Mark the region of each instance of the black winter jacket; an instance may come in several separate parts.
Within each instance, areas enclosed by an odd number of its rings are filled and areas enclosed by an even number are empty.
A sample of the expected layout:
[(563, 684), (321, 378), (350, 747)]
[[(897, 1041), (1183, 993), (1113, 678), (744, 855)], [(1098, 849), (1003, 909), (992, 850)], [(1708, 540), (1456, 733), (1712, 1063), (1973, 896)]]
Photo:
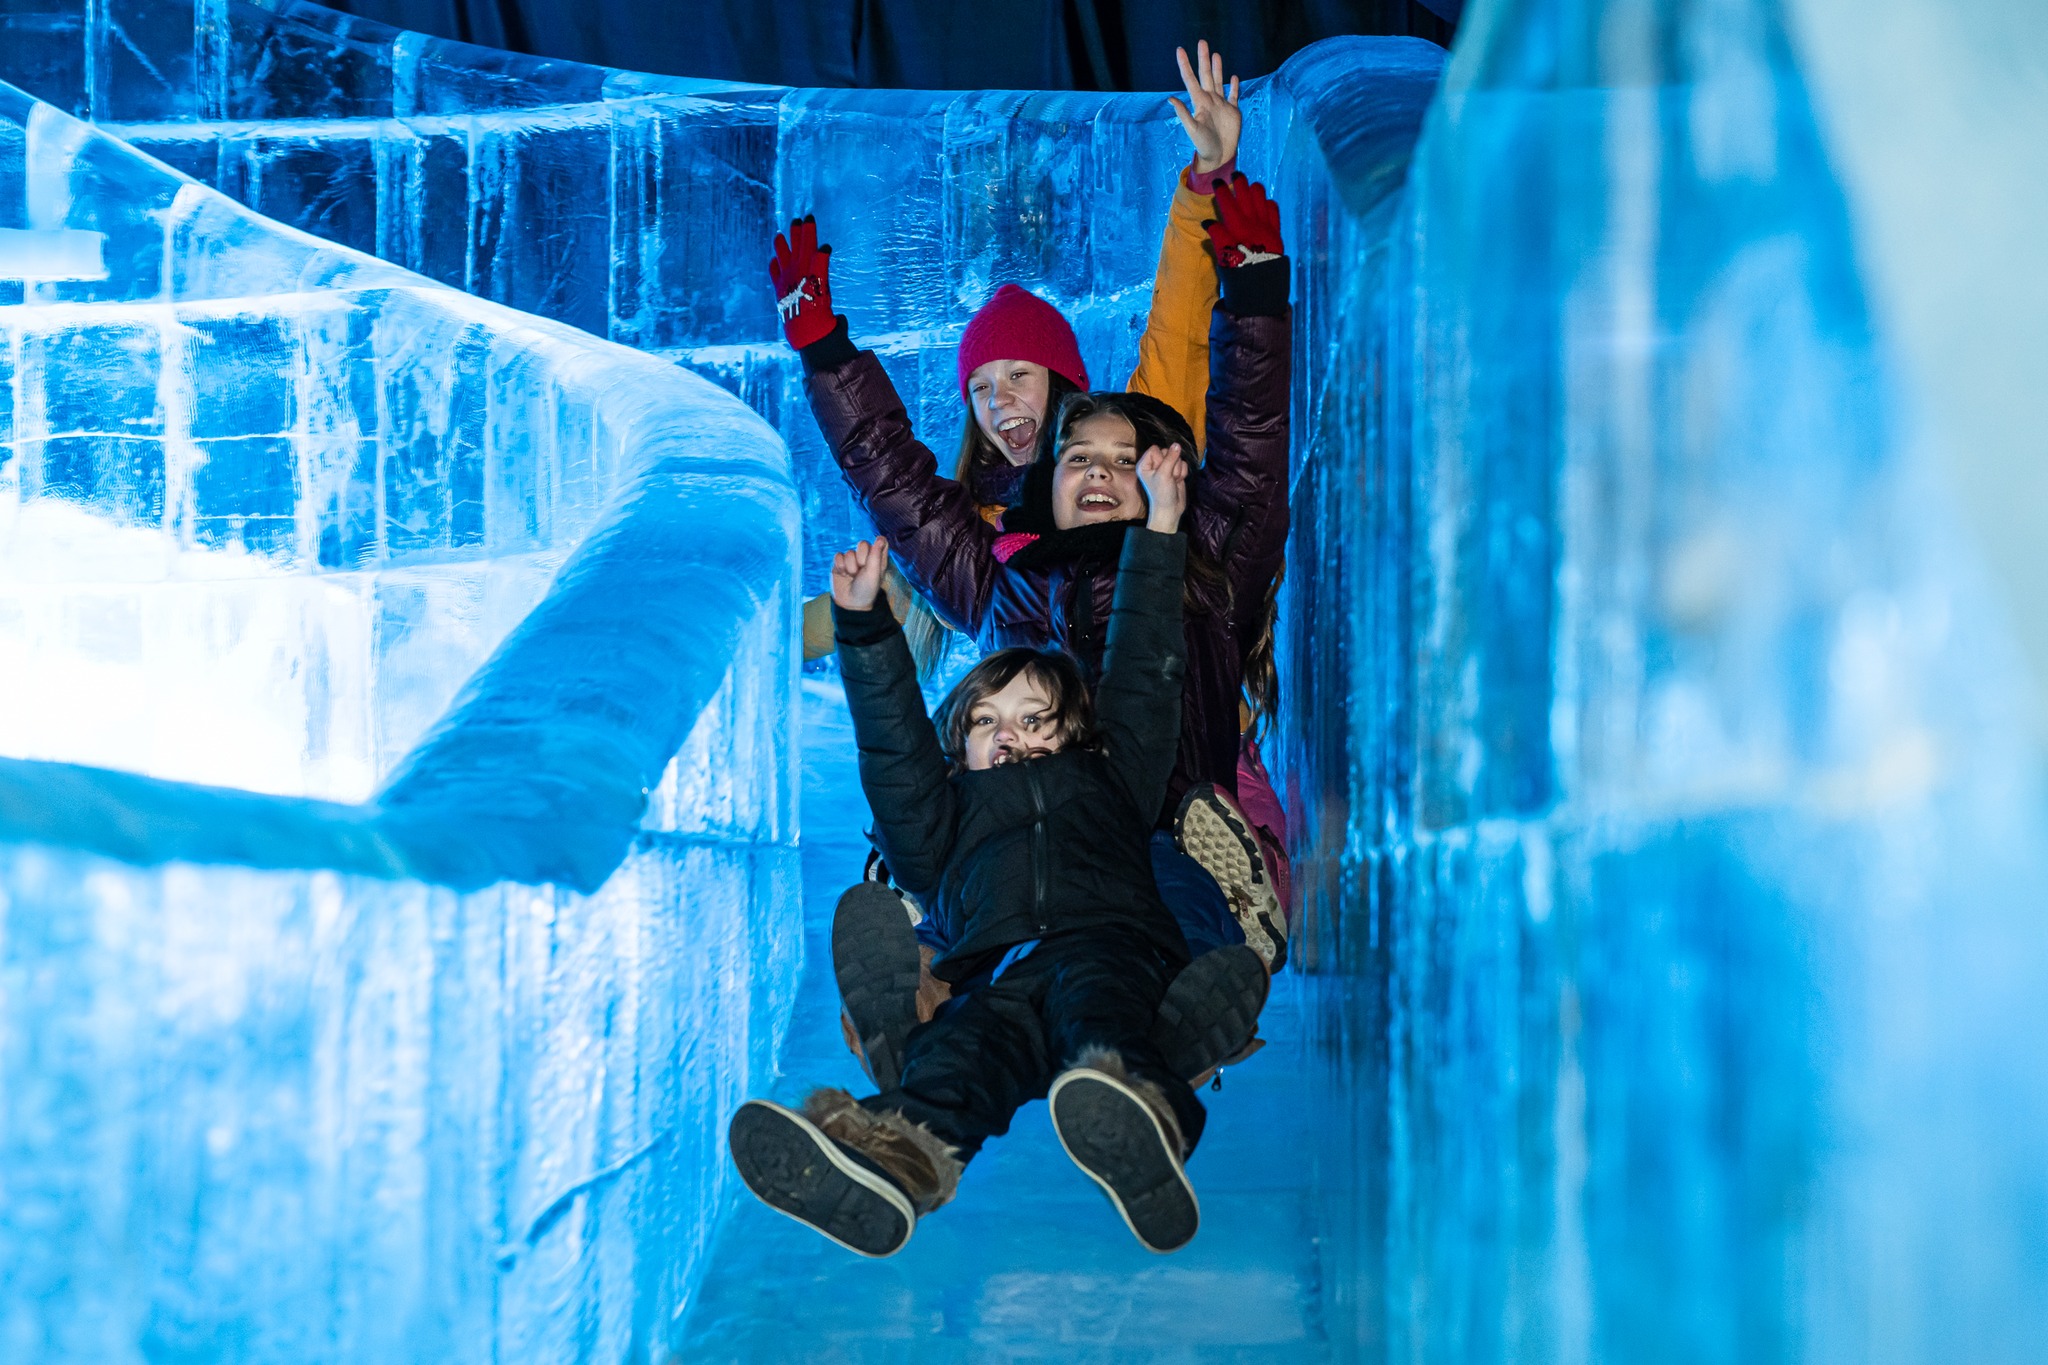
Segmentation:
[(1185, 939), (1155, 888), (1148, 842), (1175, 762), (1185, 670), (1180, 611), (1187, 538), (1138, 529), (1128, 534), (1118, 571), (1102, 679), (1095, 692), (1098, 749), (1068, 749), (1041, 759), (951, 775), (917, 685), (914, 666), (900, 627), (885, 606), (864, 613), (835, 609), (839, 662), (856, 732), (862, 785), (875, 818), (876, 840), (898, 885), (917, 896), (951, 948), (933, 963), (936, 976), (954, 983), (975, 975), (1005, 948), (1036, 938), (1111, 923), (1139, 925), (1175, 964), (1189, 961)]

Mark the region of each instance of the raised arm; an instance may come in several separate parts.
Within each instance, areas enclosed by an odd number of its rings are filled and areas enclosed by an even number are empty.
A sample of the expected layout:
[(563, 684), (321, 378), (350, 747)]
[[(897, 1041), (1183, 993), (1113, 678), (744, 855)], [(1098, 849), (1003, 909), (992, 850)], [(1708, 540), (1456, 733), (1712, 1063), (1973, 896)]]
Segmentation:
[(995, 534), (963, 485), (941, 476), (933, 453), (915, 438), (901, 397), (873, 353), (854, 348), (844, 318), (833, 312), (829, 283), (830, 246), (817, 245), (815, 223), (801, 218), (793, 223), (787, 238), (778, 234), (771, 272), (788, 339), (803, 359), (808, 399), (828, 445), (865, 510), (890, 543), (909, 581), (953, 628), (971, 634), (978, 632), (999, 565), (991, 553)]
[(1207, 459), (1195, 483), (1192, 535), (1222, 566), (1231, 583), (1241, 635), (1250, 615), (1257, 613), (1284, 554), (1288, 529), (1289, 419), (1292, 338), (1288, 262), (1282, 247), (1277, 209), (1258, 186), (1240, 176), (1217, 193), (1218, 221), (1210, 226), (1222, 299), (1212, 318)]
[[(806, 599), (801, 606), (801, 658), (807, 663), (836, 653), (836, 641), (830, 592)], [(912, 634), (908, 625), (918, 608), (919, 600), (901, 572), (892, 565), (883, 582), (882, 589), (889, 608), (899, 622), (906, 624), (906, 638)], [(913, 658), (918, 660), (921, 679), (928, 677), (930, 664), (918, 657), (918, 650), (913, 646)]]
[(898, 884), (915, 895), (926, 898), (936, 891), (953, 842), (956, 805), (946, 763), (916, 680), (915, 667), (899, 624), (878, 595), (887, 555), (886, 541), (880, 538), (834, 557), (833, 608), (841, 672), (858, 743), (860, 780), (875, 821), (875, 838)]
[(1139, 360), (1127, 388), (1163, 401), (1189, 420), (1199, 449), (1206, 448), (1204, 395), (1208, 384), (1210, 319), (1219, 295), (1205, 223), (1214, 216), (1213, 194), (1217, 183), (1227, 183), (1235, 167), (1241, 123), (1236, 77), (1224, 80), (1222, 57), (1202, 42), (1192, 66), (1184, 48), (1176, 53), (1188, 99), (1169, 100), (1192, 143), (1195, 156), (1176, 186), (1161, 247), (1146, 328), (1139, 345)]
[(1102, 677), (1096, 692), (1097, 719), (1110, 769), (1136, 807), (1149, 820), (1163, 805), (1177, 756), (1186, 666), (1182, 602), (1187, 538), (1179, 530), (1186, 499), (1186, 467), (1177, 446), (1164, 451), (1154, 447), (1140, 459), (1139, 474), (1149, 501), (1147, 526), (1126, 532), (1115, 588)]

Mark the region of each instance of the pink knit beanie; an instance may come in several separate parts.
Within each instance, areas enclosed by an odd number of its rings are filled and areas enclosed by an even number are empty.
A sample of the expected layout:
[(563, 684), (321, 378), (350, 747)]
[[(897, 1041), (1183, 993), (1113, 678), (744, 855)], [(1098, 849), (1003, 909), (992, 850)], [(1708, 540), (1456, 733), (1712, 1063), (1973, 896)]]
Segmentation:
[(1001, 286), (991, 300), (978, 311), (963, 332), (958, 352), (958, 376), (963, 397), (972, 371), (993, 360), (1024, 360), (1045, 366), (1085, 391), (1090, 386), (1073, 329), (1056, 308), (1012, 282)]

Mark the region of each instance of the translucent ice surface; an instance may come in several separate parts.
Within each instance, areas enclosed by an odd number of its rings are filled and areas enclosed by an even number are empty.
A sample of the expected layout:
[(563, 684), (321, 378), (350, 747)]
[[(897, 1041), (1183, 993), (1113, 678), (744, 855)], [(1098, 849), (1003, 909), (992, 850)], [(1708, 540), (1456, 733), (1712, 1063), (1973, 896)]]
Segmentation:
[(724, 1112), (766, 1072), (786, 1014), (796, 953), (791, 626), (796, 507), (783, 443), (737, 400), (680, 369), (269, 222), (15, 89), (0, 85), (0, 228), (96, 240), (106, 268), (96, 280), (45, 253), (1, 261), (0, 399), (0, 1007), (0, 1352), (7, 1360), (615, 1360), (685, 1303), (729, 1177), (712, 1156)]
[[(2025, 678), (1979, 561), (1909, 431), (1916, 388), (1873, 318), (1848, 216), (1799, 64), (1773, 5), (1474, 6), (1400, 198), (1375, 207), (1338, 155), (1289, 176), (1288, 220), (1326, 230), (1328, 312), (1300, 320), (1311, 352), (1342, 357), (1306, 395), (1285, 623), (1281, 765), (1303, 819), (1305, 1014), (1328, 1060), (1315, 1161), (1332, 1336), (1372, 1358), (1441, 1361), (2033, 1360), (2048, 1349), (2039, 1209), (2048, 1195), (2048, 837)], [(1342, 129), (1319, 93), (1296, 104), (1308, 127)]]
[[(9, 1255), (45, 1227), (82, 1228), (47, 1272), (20, 1252), (10, 1342), (111, 1318), (42, 1310), (103, 1286), (129, 1325), (66, 1352), (357, 1358), (458, 1352), (487, 1276), (501, 1359), (1131, 1360), (2034, 1361), (2048, 1354), (2040, 1210), (2048, 1200), (2048, 840), (2023, 666), (1945, 491), (1908, 438), (1921, 392), (1876, 313), (1802, 60), (1773, 3), (1497, 3), (1473, 6), (1451, 71), (1422, 43), (1319, 44), (1246, 93), (1245, 168), (1276, 185), (1297, 273), (1294, 525), (1281, 627), (1283, 710), (1268, 750), (1289, 807), (1302, 906), (1261, 1054), (1213, 1095), (1210, 1137), (1191, 1165), (1209, 1226), (1179, 1258), (1138, 1254), (1029, 1111), (899, 1259), (859, 1264), (752, 1204), (707, 1231), (722, 1172), (711, 1124), (745, 1084), (853, 1084), (823, 963), (810, 962), (781, 1076), (744, 1076), (791, 1003), (797, 889), (814, 948), (859, 855), (860, 813), (829, 673), (807, 684), (809, 822), (797, 876), (778, 758), (793, 695), (737, 667), (711, 678), (656, 666), (701, 621), (651, 615), (671, 553), (753, 563), (744, 543), (648, 550), (635, 591), (565, 597), (594, 538), (533, 525), (504, 552), (413, 557), (409, 572), (487, 563), (507, 581), (432, 580), (435, 704), (365, 687), (357, 765), (231, 779), (314, 796), (380, 790), (377, 807), (311, 805), (38, 765), (0, 766), (0, 812), (43, 842), (8, 866), (13, 903), (76, 907), (8, 930), (9, 1082), (35, 1121), (10, 1128)], [(808, 587), (861, 522), (819, 444), (759, 276), (776, 220), (815, 210), (835, 245), (835, 295), (938, 447), (960, 423), (950, 344), (992, 285), (1017, 277), (1070, 310), (1094, 374), (1128, 374), (1180, 136), (1157, 96), (763, 90), (631, 76), (430, 41), (287, 0), (3, 0), (0, 73), (289, 225), (706, 375), (763, 415), (792, 451)], [(82, 354), (113, 375), (89, 459), (109, 536), (161, 495), (165, 582), (371, 577), (383, 593), (398, 563), (320, 560), (325, 531), (199, 530), (197, 490), (117, 457), (153, 440), (126, 344)], [(193, 301), (286, 291), (207, 282), (382, 269), (188, 199), (228, 251), (121, 250), (111, 206), (63, 225), (108, 232), (111, 267), (190, 280)], [(337, 1296), (286, 1315), (297, 1282), (205, 1276), (295, 1189)], [(613, 665), (700, 719), (688, 738), (584, 744), (613, 710), (540, 704), (520, 681), (565, 676), (600, 690)], [(101, 612), (15, 587), (79, 629), (34, 632), (77, 694), (110, 693)], [(222, 643), (215, 696), (282, 698), (262, 733), (306, 734), (316, 707)], [(141, 722), (73, 735), (139, 770), (178, 741)], [(461, 526), (459, 461), (384, 528)], [(381, 608), (294, 606), (339, 658)], [(146, 1009), (183, 1023), (151, 1052), (94, 1053)], [(170, 834), (236, 870), (195, 869), (137, 873)], [(786, 649), (786, 623), (733, 605), (748, 640)], [(218, 597), (221, 622), (254, 619), (269, 580)], [(409, 933), (435, 956), (423, 976), (378, 955)], [(216, 903), (252, 907), (226, 944), (199, 932)], [(1870, 100), (1909, 100), (1909, 72), (1868, 70)], [(301, 493), (292, 526), (361, 525)], [(156, 361), (161, 411), (182, 414), (177, 366)], [(542, 399), (502, 432), (561, 431)], [(220, 1180), (226, 1169), (314, 1171), (305, 1181)], [(28, 312), (97, 296), (48, 281)], [(456, 404), (426, 446), (466, 450)], [(718, 1065), (661, 1070), (708, 1036)], [(64, 537), (68, 505), (18, 534)], [(109, 538), (94, 563), (141, 563)]]
[[(765, 253), (779, 222), (815, 210), (836, 245), (836, 292), (860, 340), (879, 349), (936, 445), (956, 442), (960, 419), (951, 348), (966, 315), (1008, 277), (1024, 278), (1071, 313), (1093, 372), (1125, 378), (1133, 366), (1173, 173), (1186, 159), (1185, 140), (1160, 97), (987, 92), (796, 91), (634, 74), (504, 54), (393, 29), (295, 0), (119, 0), (87, 17), (67, 0), (0, 1), (0, 77), (118, 132), (132, 144), (271, 217), (465, 290), (674, 360), (730, 389), (775, 425), (791, 448), (804, 505), (805, 587), (822, 590), (830, 553), (868, 527), (820, 444), (765, 287)], [(1255, 126), (1266, 97), (1259, 83), (1248, 97)]]

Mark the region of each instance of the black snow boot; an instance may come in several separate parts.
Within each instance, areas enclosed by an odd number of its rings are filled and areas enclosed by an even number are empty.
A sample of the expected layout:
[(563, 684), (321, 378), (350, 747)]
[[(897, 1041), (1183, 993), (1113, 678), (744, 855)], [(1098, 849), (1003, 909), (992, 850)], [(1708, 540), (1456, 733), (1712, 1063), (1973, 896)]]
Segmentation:
[(1277, 973), (1285, 964), (1287, 954), (1286, 919), (1248, 818), (1228, 795), (1210, 783), (1193, 785), (1183, 798), (1173, 824), (1178, 848), (1208, 871), (1222, 889), (1250, 947), (1256, 951), (1270, 972)]
[(1132, 1232), (1150, 1250), (1163, 1253), (1179, 1249), (1194, 1237), (1199, 1225), (1199, 1209), (1194, 1191), (1183, 1169), (1186, 1152), (1179, 1125), (1164, 1094), (1151, 1082), (1128, 1075), (1120, 1056), (1105, 1049), (1091, 1048), (1053, 1083), (1048, 1097), (1055, 1129), (1070, 1158), (1104, 1190)]
[(1269, 993), (1271, 979), (1258, 953), (1246, 945), (1233, 945), (1204, 954), (1176, 975), (1161, 1003), (1151, 1037), (1172, 1070), (1192, 1085), (1244, 1051), (1256, 1034), (1258, 1018)]
[(763, 1099), (743, 1103), (730, 1124), (729, 1142), (736, 1166), (748, 1187), (770, 1207), (810, 1226), (860, 1255), (879, 1258), (893, 1254), (907, 1244), (918, 1218), (952, 1199), (963, 1167), (951, 1148), (927, 1129), (895, 1113), (875, 1113), (863, 1108), (844, 1090), (821, 1088), (809, 1094), (800, 1113)]
[(870, 1077), (881, 1091), (894, 1090), (899, 1083), (907, 1036), (917, 1024), (917, 1000), (921, 970), (919, 946), (910, 913), (901, 895), (882, 881), (869, 880), (852, 886), (839, 898), (832, 929), (833, 963), (837, 984)]

